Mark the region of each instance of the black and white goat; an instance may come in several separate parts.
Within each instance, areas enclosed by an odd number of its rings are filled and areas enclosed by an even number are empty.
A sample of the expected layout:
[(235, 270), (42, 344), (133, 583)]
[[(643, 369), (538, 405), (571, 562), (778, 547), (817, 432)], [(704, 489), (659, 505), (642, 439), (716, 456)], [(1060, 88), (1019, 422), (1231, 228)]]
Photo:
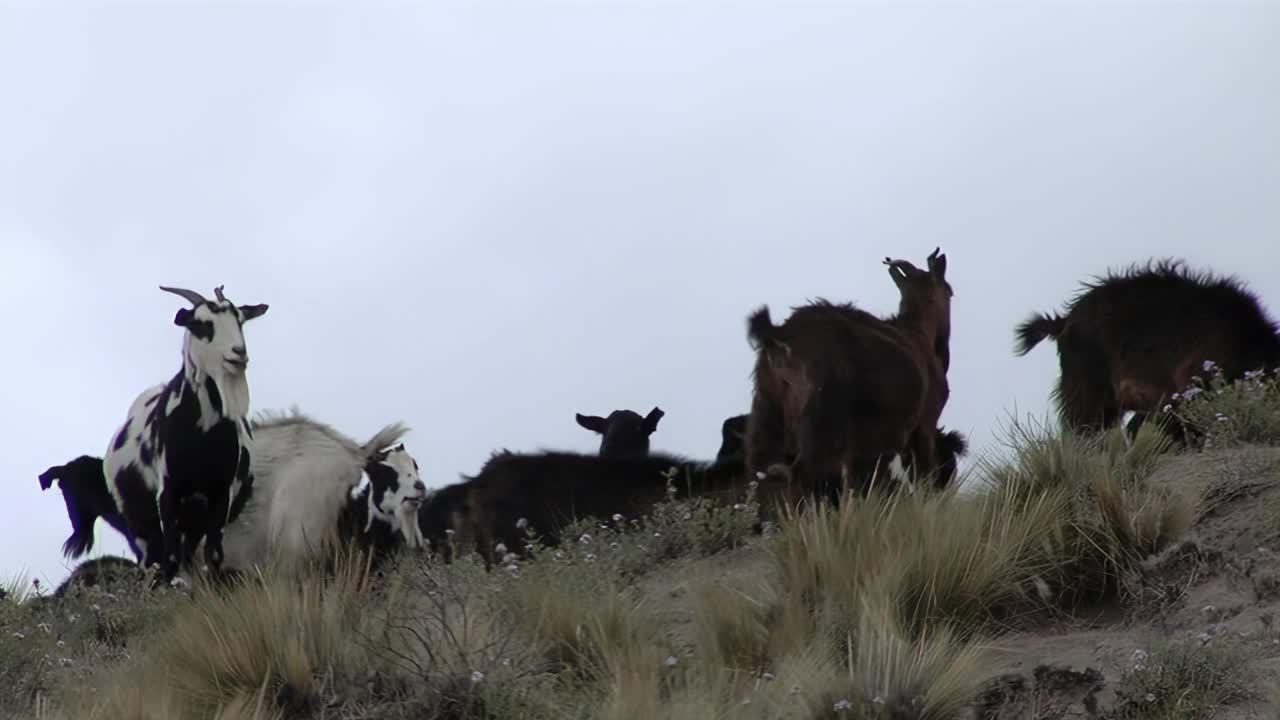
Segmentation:
[(102, 458), (86, 455), (82, 455), (64, 464), (52, 466), (38, 476), (42, 490), (48, 490), (54, 481), (58, 481), (73, 532), (62, 546), (64, 556), (75, 559), (82, 556), (91, 550), (95, 541), (94, 525), (99, 516), (124, 536), (137, 561), (142, 561), (142, 552), (134, 541), (127, 525), (108, 489), (104, 473)]
[(173, 580), (180, 565), (188, 565), (198, 543), (205, 540), (205, 561), (216, 571), (223, 561), (222, 536), (223, 526), (238, 514), (252, 492), (250, 465), (252, 434), (246, 417), (251, 403), (246, 373), (249, 358), (242, 325), (268, 312), (265, 304), (237, 306), (224, 297), (221, 286), (215, 289), (216, 300), (209, 301), (195, 291), (161, 286), (161, 290), (181, 296), (193, 305), (176, 311), (174, 324), (185, 329), (181, 368), (167, 383), (149, 388), (136, 398), (122, 427), (113, 436), (103, 460), (109, 489), (143, 557), (144, 567), (160, 562), (165, 580)]
[(401, 423), (388, 424), (362, 445), (328, 425), (309, 418), (295, 409), (291, 414), (261, 413), (251, 424), (255, 436), (252, 464), (255, 490), (243, 513), (225, 529), (226, 568), (241, 571), (265, 564), (273, 553), (287, 563), (316, 558), (325, 541), (335, 536), (341, 541), (353, 538), (380, 554), (402, 544), (416, 549), (424, 544), (416, 519), (418, 509), (428, 493), (418, 474), (418, 464), (401, 443), (392, 447), (409, 429)]

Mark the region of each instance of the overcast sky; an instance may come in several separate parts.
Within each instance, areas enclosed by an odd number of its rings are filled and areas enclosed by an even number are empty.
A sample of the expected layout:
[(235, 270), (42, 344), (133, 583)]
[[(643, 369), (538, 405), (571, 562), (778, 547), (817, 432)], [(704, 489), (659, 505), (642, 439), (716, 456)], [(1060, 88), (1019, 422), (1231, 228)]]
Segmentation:
[[(942, 422), (968, 433), (980, 453), (1011, 413), (1045, 416), (1058, 362), (1052, 343), (1021, 359), (1012, 354), (1013, 327), (1032, 311), (1057, 309), (1081, 279), (1121, 264), (1167, 254), (1241, 276), (1280, 306), (1280, 8), (1276, 3), (819, 4), (444, 2), (411, 4), (261, 3), (5, 4), (0, 10), (0, 305), (3, 309), (5, 398), (0, 577), (25, 572), (55, 584), (68, 572), (59, 547), (70, 531), (59, 491), (40, 492), (37, 473), (84, 453), (102, 455), (136, 395), (179, 369), (182, 332), (171, 320), (182, 301), (157, 289), (162, 283), (210, 292), (219, 283), (236, 303), (270, 303), (270, 312), (247, 327), (253, 409), (299, 407), (363, 442), (383, 424), (404, 419), (414, 430), (406, 439), (432, 486), (475, 472), (494, 448), (595, 450), (599, 439), (574, 423), (574, 412), (665, 409), (653, 448), (708, 459), (718, 447), (720, 421), (749, 408), (751, 356), (744, 317), (766, 302), (779, 322), (791, 307), (818, 295), (892, 313), (898, 295), (880, 260), (887, 254), (920, 263), (936, 245), (946, 251), (954, 289), (951, 394)], [(128, 553), (116, 532), (99, 522), (96, 552)]]

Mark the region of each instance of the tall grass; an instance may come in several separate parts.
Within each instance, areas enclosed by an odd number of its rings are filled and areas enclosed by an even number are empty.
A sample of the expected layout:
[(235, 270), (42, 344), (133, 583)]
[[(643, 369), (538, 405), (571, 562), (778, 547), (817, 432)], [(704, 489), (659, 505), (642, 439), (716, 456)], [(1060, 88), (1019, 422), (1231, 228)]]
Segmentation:
[[(198, 585), (163, 626), (142, 641), (133, 659), (57, 699), (46, 717), (270, 717), (307, 715), (336, 702), (349, 717), (547, 718), (949, 718), (965, 710), (989, 679), (982, 642), (1019, 617), (1066, 608), (1083, 597), (1117, 597), (1135, 566), (1173, 541), (1193, 520), (1196, 500), (1148, 481), (1169, 443), (1151, 424), (1130, 444), (1115, 433), (1092, 438), (1060, 434), (1048, 426), (1018, 424), (1009, 431), (1010, 459), (981, 466), (979, 491), (850, 497), (838, 507), (808, 503), (785, 513), (777, 533), (750, 539), (756, 506), (664, 505), (648, 518), (585, 519), (555, 550), (536, 543), (531, 559), (509, 558), (488, 574), (473, 554), (444, 565), (424, 557), (403, 555), (374, 578), (353, 558), (300, 575), (266, 572), (221, 591)], [(671, 635), (634, 580), (665, 562), (724, 551), (753, 542), (769, 550), (757, 571), (735, 579), (689, 577), (691, 630)]]

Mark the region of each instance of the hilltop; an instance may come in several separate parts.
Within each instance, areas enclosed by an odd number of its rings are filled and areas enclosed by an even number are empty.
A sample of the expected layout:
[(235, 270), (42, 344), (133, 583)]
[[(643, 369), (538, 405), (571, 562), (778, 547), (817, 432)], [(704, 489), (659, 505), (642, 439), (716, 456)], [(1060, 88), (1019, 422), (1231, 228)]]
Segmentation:
[(1208, 430), (1208, 447), (1180, 451), (1150, 422), (1129, 442), (1117, 431), (1089, 439), (1060, 433), (1056, 428), (1016, 426), (1008, 433), (1012, 459), (975, 468), (976, 492), (881, 496), (803, 510), (753, 533), (758, 508), (751, 496), (732, 506), (670, 500), (645, 517), (583, 520), (561, 547), (543, 549), (533, 536), (534, 557), (486, 572), (472, 558), (447, 566), (413, 555), (368, 574), (355, 557), (340, 558), (336, 570), (291, 582), (269, 574), (220, 590), (202, 586), (148, 592), (134, 572), (93, 587), (71, 586), (60, 599), (40, 599), (15, 586), (0, 607), (0, 685), (8, 694), (0, 714), (7, 717), (378, 718), (1148, 718), (1276, 718), (1280, 706), (1280, 479), (1280, 389), (1274, 379), (1212, 389), (1178, 411), (1180, 419)]

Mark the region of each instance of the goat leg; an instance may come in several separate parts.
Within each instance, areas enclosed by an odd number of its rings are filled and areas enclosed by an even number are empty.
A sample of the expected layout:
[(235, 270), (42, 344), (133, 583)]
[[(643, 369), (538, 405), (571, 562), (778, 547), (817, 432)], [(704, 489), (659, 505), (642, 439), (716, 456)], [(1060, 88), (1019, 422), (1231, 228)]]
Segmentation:
[(172, 581), (177, 574), (179, 563), (179, 555), (182, 550), (180, 546), (182, 540), (178, 526), (179, 510), (178, 503), (172, 488), (172, 480), (166, 475), (162, 480), (162, 490), (159, 497), (159, 509), (162, 539), (162, 557), (161, 566), (163, 570), (163, 579), (167, 582)]

